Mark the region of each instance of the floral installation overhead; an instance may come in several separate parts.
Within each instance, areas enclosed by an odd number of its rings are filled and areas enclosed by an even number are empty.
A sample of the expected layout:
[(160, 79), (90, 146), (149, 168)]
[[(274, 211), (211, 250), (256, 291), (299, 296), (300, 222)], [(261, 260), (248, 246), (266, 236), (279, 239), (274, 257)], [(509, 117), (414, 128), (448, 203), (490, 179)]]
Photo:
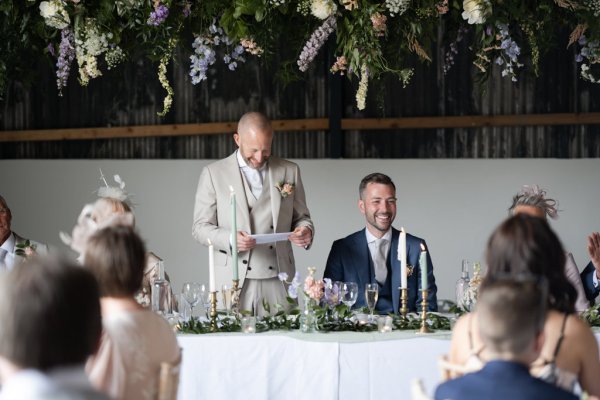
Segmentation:
[(479, 82), (487, 79), (495, 63), (503, 76), (516, 82), (523, 71), (538, 75), (540, 58), (550, 49), (576, 48), (573, 52), (582, 79), (599, 84), (598, 65), (600, 61), (600, 0), (306, 0), (3, 0), (0, 5), (0, 53), (0, 98), (6, 94), (8, 81), (17, 80), (26, 81), (32, 69), (31, 59), (45, 54), (56, 67), (57, 92), (60, 96), (74, 74), (82, 86), (103, 76), (103, 72), (125, 62), (134, 62), (144, 57), (157, 62), (157, 76), (166, 93), (160, 115), (165, 115), (171, 107), (175, 93), (168, 80), (168, 67), (172, 60), (189, 65), (189, 83), (196, 85), (208, 79), (207, 70), (223, 65), (233, 71), (249, 57), (260, 57), (261, 61), (285, 50), (285, 66), (294, 65), (294, 74), (301, 74), (314, 66), (314, 60), (328, 40), (335, 40), (335, 62), (330, 67), (331, 73), (343, 75), (356, 82), (356, 107), (364, 110), (370, 82), (384, 74), (394, 74), (406, 86), (415, 72), (412, 60), (415, 56), (423, 62), (430, 63), (433, 57), (433, 44), (441, 36), (446, 53), (441, 62), (445, 74), (452, 68), (462, 41), (466, 41)]

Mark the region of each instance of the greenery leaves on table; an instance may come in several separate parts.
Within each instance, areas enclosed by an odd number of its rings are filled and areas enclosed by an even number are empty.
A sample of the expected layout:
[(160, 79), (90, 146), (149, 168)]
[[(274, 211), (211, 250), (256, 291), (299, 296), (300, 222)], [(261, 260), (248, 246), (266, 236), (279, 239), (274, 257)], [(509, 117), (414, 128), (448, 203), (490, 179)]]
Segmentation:
[(572, 56), (579, 67), (582, 79), (598, 84), (597, 64), (600, 60), (600, 0), (507, 0), (501, 1), (479, 0), (191, 0), (4, 0), (0, 3), (0, 54), (0, 100), (4, 96), (9, 82), (29, 80), (38, 63), (30, 61), (44, 55), (56, 69), (58, 94), (68, 83), (73, 63), (77, 63), (77, 76), (81, 86), (101, 76), (104, 71), (126, 62), (134, 64), (142, 57), (158, 63), (157, 76), (166, 92), (162, 116), (170, 109), (175, 94), (168, 81), (167, 68), (171, 59), (190, 64), (190, 82), (196, 85), (208, 78), (207, 71), (218, 66), (234, 70), (249, 57), (276, 58), (283, 60), (281, 76), (287, 80), (304, 79), (303, 75), (329, 38), (334, 40), (336, 61), (330, 67), (330, 71), (357, 80), (356, 108), (364, 108), (369, 82), (386, 74), (396, 75), (406, 86), (416, 70), (415, 58), (429, 64), (434, 58), (434, 43), (441, 39), (445, 54), (440, 60), (444, 74), (450, 70), (459, 51), (468, 52), (480, 81), (488, 78), (495, 64), (503, 76), (516, 82), (522, 70), (538, 75), (540, 59), (551, 50), (573, 48)]
[[(346, 306), (341, 304), (332, 309), (320, 306), (314, 311), (317, 318), (317, 331), (322, 333), (346, 331), (357, 332), (373, 332), (378, 330), (377, 322), (370, 323), (366, 320), (366, 309), (364, 315), (365, 319), (360, 319)], [(216, 331), (212, 331), (210, 321), (193, 318), (189, 321), (179, 323), (177, 332), (201, 334), (220, 332), (241, 332), (241, 315), (233, 316), (219, 315)], [(256, 332), (262, 332), (277, 330), (291, 331), (299, 329), (299, 316), (302, 311), (298, 308), (294, 308), (289, 312), (279, 311), (274, 314), (257, 319), (256, 326)], [(421, 326), (421, 319), (419, 314), (409, 314), (406, 318), (395, 314), (391, 314), (394, 330), (418, 330)], [(427, 325), (434, 330), (451, 330), (450, 321), (447, 317), (435, 314), (428, 314)]]

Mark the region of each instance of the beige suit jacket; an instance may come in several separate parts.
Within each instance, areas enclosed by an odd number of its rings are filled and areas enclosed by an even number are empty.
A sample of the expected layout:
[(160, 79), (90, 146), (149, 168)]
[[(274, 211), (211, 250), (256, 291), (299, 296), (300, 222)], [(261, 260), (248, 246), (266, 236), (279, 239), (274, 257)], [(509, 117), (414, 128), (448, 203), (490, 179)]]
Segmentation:
[[(195, 239), (205, 246), (209, 238), (215, 248), (215, 265), (217, 289), (222, 284), (231, 284), (233, 274), (230, 241), (232, 218), (230, 195), (230, 185), (235, 190), (237, 205), (237, 230), (251, 233), (250, 216), (240, 169), (235, 154), (206, 166), (201, 173), (195, 198), (194, 217), (192, 232)], [(306, 226), (315, 232), (306, 203), (305, 194), (298, 165), (289, 161), (272, 156), (268, 162), (268, 169), (274, 232), (287, 232), (301, 226)], [(289, 276), (294, 276), (295, 270), (292, 247), (289, 241), (276, 242), (277, 258), (280, 272), (287, 272)], [(240, 252), (238, 258), (240, 283), (242, 283), (246, 272), (245, 265), (248, 261), (249, 252)], [(293, 193), (284, 199), (275, 186), (278, 183), (291, 183), (295, 185)]]

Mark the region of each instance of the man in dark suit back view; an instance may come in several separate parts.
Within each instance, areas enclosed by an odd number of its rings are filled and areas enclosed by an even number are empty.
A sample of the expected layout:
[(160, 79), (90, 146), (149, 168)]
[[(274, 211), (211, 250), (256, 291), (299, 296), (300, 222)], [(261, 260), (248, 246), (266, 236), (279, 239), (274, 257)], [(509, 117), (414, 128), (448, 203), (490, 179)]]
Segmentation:
[(560, 400), (578, 399), (575, 395), (532, 376), (529, 372), (529, 364), (539, 356), (543, 343), (543, 329), (546, 315), (547, 289), (545, 283), (528, 279), (517, 280), (513, 279), (499, 279), (482, 285), (477, 305), (477, 316), (479, 320), (479, 333), (485, 345), (486, 356), (489, 360), (481, 370), (441, 384), (435, 391), (435, 400), (473, 400), (477, 399), (498, 400), (504, 399), (519, 400), (547, 399)]

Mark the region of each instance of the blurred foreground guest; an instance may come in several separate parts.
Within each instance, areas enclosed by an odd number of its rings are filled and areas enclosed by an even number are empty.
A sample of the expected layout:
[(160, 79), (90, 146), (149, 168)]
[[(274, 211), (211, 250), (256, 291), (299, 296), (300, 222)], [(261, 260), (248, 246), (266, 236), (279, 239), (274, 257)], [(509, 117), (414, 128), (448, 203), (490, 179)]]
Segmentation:
[[(546, 191), (542, 189), (537, 185), (524, 185), (519, 193), (513, 197), (513, 203), (509, 209), (510, 215), (525, 214), (545, 219), (549, 217), (553, 219), (558, 219), (557, 201), (551, 198), (546, 198)], [(573, 286), (577, 292), (577, 296), (575, 304), (575, 311), (580, 312), (587, 310), (590, 304), (586, 297), (580, 276), (579, 270), (574, 260), (572, 253), (566, 251), (565, 268), (565, 276)]]
[(436, 390), (435, 398), (441, 400), (476, 400), (483, 399), (492, 400), (499, 399), (523, 400), (546, 399), (561, 400), (578, 399), (575, 395), (533, 376), (529, 372), (529, 366), (540, 354), (544, 339), (544, 322), (546, 317), (547, 293), (544, 279), (538, 283), (533, 280), (489, 280), (482, 286), (477, 305), (479, 335), (486, 348), (487, 361), (481, 370), (441, 384)]
[(48, 246), (22, 237), (15, 233), (11, 230), (12, 214), (10, 209), (7, 204), (6, 200), (0, 195), (0, 269), (4, 269), (11, 270), (14, 266), (18, 265), (26, 258), (36, 253), (45, 254), (48, 252)]
[(591, 260), (584, 270), (581, 274), (581, 277), (586, 295), (591, 304), (594, 304), (596, 298), (600, 292), (600, 278), (597, 277), (600, 273), (600, 233), (594, 231), (588, 238), (588, 251)]
[[(589, 326), (574, 313), (576, 293), (571, 284), (564, 277), (565, 253), (558, 238), (544, 219), (525, 215), (516, 215), (503, 222), (494, 232), (488, 242), (486, 259), (488, 268), (482, 287), (488, 280), (501, 275), (518, 276), (531, 274), (539, 279), (544, 278), (548, 283), (547, 313), (544, 328), (545, 340), (539, 358), (530, 366), (531, 374), (569, 391), (573, 391), (577, 383), (590, 395), (600, 396), (600, 361), (598, 344)], [(450, 354), (450, 362), (464, 370), (478, 370), (489, 358), (487, 344), (480, 338), (479, 331), (481, 323), (478, 310), (459, 318), (453, 330)]]
[(107, 399), (104, 395), (93, 389), (84, 370), (85, 361), (97, 348), (101, 333), (101, 323), (98, 285), (94, 277), (86, 269), (52, 258), (33, 258), (0, 278), (0, 375), (2, 379), (1, 400), (53, 399), (70, 400), (80, 400)]
[(138, 304), (133, 297), (140, 288), (145, 262), (146, 252), (143, 242), (131, 227), (123, 226), (104, 227), (89, 238), (85, 254), (85, 266), (92, 271), (99, 283), (101, 296), (102, 322), (104, 329), (99, 350), (89, 363), (86, 369), (94, 386), (116, 399), (155, 399), (157, 395), (161, 362), (174, 363), (180, 361), (180, 350), (174, 333), (169, 325), (162, 317)]

